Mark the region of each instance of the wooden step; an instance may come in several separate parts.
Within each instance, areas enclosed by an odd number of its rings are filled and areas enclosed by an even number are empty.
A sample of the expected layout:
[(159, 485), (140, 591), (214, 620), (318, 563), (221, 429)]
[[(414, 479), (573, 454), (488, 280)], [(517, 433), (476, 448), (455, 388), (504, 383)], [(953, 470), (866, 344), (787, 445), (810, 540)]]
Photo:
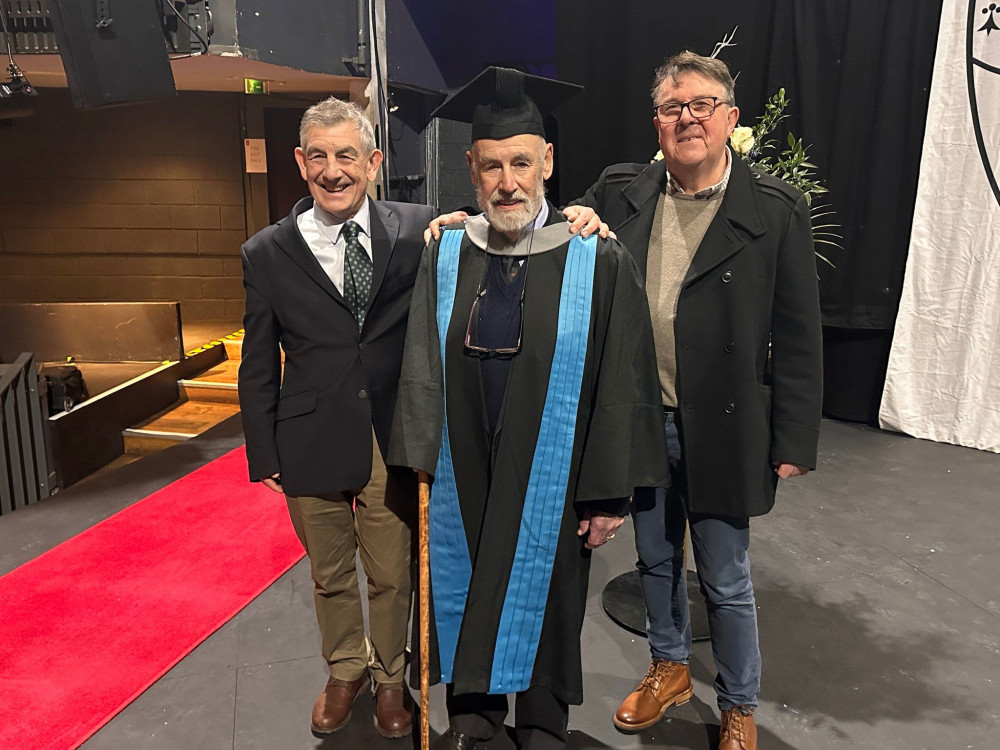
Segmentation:
[(239, 404), (238, 387), (236, 383), (212, 382), (194, 379), (192, 380), (179, 380), (178, 384), (181, 397), (188, 401)]
[(187, 401), (182, 402), (142, 423), (134, 426), (135, 429), (143, 429), (168, 433), (189, 434), (198, 435), (240, 411), (237, 405), (224, 403), (208, 403)]
[(191, 378), (191, 382), (204, 383), (211, 383), (236, 385), (238, 381), (238, 372), (240, 364), (240, 360), (234, 360), (228, 359), (220, 362), (211, 368)]
[(242, 330), (224, 338), (223, 341), (227, 355), (230, 360), (240, 360), (241, 356), (243, 339), (243, 333)]
[(184, 401), (123, 432), (126, 452), (146, 455), (200, 434), (231, 416), (239, 412), (239, 404), (212, 402)]
[(224, 360), (217, 365), (193, 378), (178, 381), (181, 396), (189, 401), (195, 401), (238, 404), (238, 378), (239, 360)]
[[(231, 337), (225, 337), (223, 340), (226, 350), (227, 356), (230, 360), (240, 360), (242, 356), (243, 331), (235, 332)], [(281, 361), (284, 362), (285, 355), (283, 349), (280, 353)]]
[(127, 428), (122, 433), (126, 455), (141, 457), (151, 455), (197, 435), (192, 433), (181, 433), (133, 428)]

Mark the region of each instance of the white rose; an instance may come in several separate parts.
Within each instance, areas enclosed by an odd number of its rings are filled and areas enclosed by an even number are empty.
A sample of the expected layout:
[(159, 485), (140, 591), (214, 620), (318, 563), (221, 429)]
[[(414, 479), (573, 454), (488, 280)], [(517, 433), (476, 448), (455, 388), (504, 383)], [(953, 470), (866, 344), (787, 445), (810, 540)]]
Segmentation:
[(732, 147), (738, 154), (743, 155), (749, 154), (755, 144), (752, 127), (736, 127), (730, 137), (730, 143)]

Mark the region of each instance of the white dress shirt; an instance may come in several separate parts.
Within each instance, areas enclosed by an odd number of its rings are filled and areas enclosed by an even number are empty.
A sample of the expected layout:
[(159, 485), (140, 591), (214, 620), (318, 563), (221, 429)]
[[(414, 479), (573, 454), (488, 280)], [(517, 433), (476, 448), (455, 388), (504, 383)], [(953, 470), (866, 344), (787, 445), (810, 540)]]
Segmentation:
[[(314, 203), (312, 208), (305, 211), (297, 217), (297, 224), (300, 234), (323, 268), (339, 292), (343, 293), (344, 264), (346, 241), (342, 230), (347, 222), (340, 222), (329, 213)], [(370, 211), (369, 202), (367, 199), (352, 220), (358, 224), (361, 230), (358, 239), (368, 256), (373, 260), (370, 226)]]

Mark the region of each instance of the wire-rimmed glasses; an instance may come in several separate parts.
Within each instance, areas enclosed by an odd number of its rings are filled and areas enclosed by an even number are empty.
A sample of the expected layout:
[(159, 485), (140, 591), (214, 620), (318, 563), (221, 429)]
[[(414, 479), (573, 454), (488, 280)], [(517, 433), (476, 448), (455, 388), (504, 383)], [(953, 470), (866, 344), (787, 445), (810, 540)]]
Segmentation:
[(519, 331), (516, 346), (512, 347), (484, 347), (471, 343), (473, 322), (478, 316), (481, 300), (485, 297), (487, 290), (485, 284), (486, 270), (489, 262), (487, 257), (477, 292), (470, 310), (464, 342), (464, 346), (466, 351), (478, 354), (482, 357), (501, 356), (513, 356), (519, 353), (521, 347), (524, 324), (524, 302), (530, 253), (525, 259), (524, 272), (519, 302)]

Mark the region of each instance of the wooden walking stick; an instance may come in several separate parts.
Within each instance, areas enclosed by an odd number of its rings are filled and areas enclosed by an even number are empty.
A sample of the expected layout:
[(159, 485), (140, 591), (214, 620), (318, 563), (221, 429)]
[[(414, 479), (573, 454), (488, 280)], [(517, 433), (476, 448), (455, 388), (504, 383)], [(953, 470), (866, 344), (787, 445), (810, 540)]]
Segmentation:
[(429, 521), (430, 484), (428, 473), (417, 470), (418, 484), (419, 515), (418, 526), (419, 533), (418, 546), (419, 570), (419, 647), (420, 669), (420, 750), (429, 750), (430, 734), (429, 709), (429, 682), (430, 636), (429, 620), (430, 614)]

